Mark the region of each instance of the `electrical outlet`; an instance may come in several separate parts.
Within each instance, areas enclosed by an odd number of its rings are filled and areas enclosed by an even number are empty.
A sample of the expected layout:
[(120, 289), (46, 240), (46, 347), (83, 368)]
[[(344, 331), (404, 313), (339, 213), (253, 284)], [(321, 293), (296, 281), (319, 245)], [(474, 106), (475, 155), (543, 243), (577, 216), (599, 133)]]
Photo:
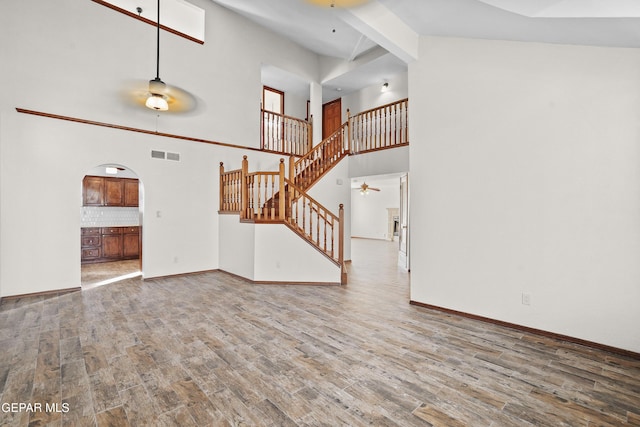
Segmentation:
[(522, 304), (527, 306), (531, 305), (531, 294), (527, 293), (522, 293)]

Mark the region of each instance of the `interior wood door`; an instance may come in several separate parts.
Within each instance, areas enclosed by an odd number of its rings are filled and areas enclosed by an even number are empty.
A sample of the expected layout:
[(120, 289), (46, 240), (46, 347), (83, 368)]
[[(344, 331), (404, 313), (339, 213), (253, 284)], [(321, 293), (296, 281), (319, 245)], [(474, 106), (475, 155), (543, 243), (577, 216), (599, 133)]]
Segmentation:
[(322, 138), (324, 139), (331, 135), (334, 132), (339, 129), (342, 124), (342, 115), (341, 98), (330, 102), (323, 105), (323, 115)]

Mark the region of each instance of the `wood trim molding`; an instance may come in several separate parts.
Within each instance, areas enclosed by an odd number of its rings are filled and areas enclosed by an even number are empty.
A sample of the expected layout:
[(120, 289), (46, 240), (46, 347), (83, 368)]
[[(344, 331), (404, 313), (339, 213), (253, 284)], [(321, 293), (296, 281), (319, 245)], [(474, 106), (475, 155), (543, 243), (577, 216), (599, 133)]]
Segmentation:
[(450, 314), (497, 325), (520, 331), (542, 336), (549, 338), (581, 345), (592, 348), (605, 351), (619, 355), (635, 359), (640, 360), (640, 353), (635, 352), (586, 340), (565, 335), (529, 327), (486, 317), (428, 304), (410, 300), (410, 304), (424, 308), (439, 311)]
[(409, 146), (409, 142), (405, 142), (407, 143), (400, 143), (392, 145), (377, 148), (365, 150), (354, 153), (349, 151), (347, 154), (351, 156), (356, 156), (358, 155), (381, 151), (389, 149), (402, 147), (407, 146)]
[[(102, 0), (91, 0), (96, 3), (104, 6), (140, 21), (156, 27), (157, 23), (153, 21), (126, 10), (118, 7), (112, 4)], [(163, 30), (199, 44), (204, 44), (204, 41), (198, 39), (176, 30), (161, 24), (160, 27)]]
[(179, 273), (167, 275), (148, 277), (142, 277), (143, 282), (144, 281), (150, 281), (158, 279), (172, 278), (176, 278), (186, 276), (196, 275), (201, 274), (222, 271), (218, 269), (209, 269), (211, 270), (192, 271), (194, 272)]
[(81, 291), (81, 287), (71, 287), (73, 288), (68, 288), (37, 292), (0, 297), (0, 302), (7, 300), (12, 300), (24, 298), (28, 298), (42, 296), (61, 295), (74, 292)]
[(132, 127), (114, 124), (83, 119), (79, 118), (48, 113), (16, 107), (16, 112), (21, 113), (60, 120), (73, 122), (90, 125), (115, 129), (132, 132), (183, 140), (194, 142), (209, 144), (238, 149), (262, 152), (265, 152), (259, 148), (237, 145), (199, 138), (167, 133)]
[(250, 284), (259, 285), (292, 285), (315, 286), (340, 286), (340, 283), (336, 282), (305, 282), (283, 281), (257, 281), (232, 273), (228, 272), (224, 270), (217, 270), (220, 272)]

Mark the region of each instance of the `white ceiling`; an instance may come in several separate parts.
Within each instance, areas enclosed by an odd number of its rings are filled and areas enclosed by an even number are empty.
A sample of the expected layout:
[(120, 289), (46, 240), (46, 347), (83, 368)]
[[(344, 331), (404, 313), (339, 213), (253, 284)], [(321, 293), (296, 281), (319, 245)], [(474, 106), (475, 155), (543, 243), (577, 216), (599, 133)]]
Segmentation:
[(363, 183), (367, 183), (368, 186), (381, 188), (384, 187), (400, 187), (400, 178), (406, 173), (395, 173), (393, 174), (378, 175), (370, 176), (357, 177), (351, 179), (351, 189), (355, 189), (360, 188)]
[[(354, 12), (369, 10), (382, 11), (405, 24), (408, 30), (420, 35), (442, 36), (614, 47), (640, 47), (640, 0), (370, 0), (368, 4), (354, 8)], [(305, 0), (212, 0), (275, 32), (280, 34), (319, 54), (351, 62), (380, 49), (379, 45), (350, 24), (349, 11), (336, 7), (320, 7)], [(386, 53), (344, 74), (323, 82), (325, 100), (332, 99), (406, 71), (406, 63), (395, 55)], [(306, 82), (297, 81), (275, 69), (263, 70), (264, 84), (273, 84), (269, 79), (279, 79), (277, 87), (283, 90), (290, 90), (284, 86), (290, 81), (300, 90), (308, 90)]]

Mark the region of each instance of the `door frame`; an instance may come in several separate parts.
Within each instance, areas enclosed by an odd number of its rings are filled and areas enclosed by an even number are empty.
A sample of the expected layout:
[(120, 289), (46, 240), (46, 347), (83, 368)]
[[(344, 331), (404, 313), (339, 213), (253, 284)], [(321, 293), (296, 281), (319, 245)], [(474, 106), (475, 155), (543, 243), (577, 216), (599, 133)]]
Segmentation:
[[(266, 110), (265, 105), (265, 94), (266, 92), (270, 92), (276, 94), (280, 97), (280, 111), (275, 112), (284, 115), (285, 107), (284, 102), (285, 104), (285, 94), (284, 92), (274, 88), (264, 85), (263, 84), (262, 99), (262, 109)], [(267, 110), (270, 111), (272, 110)]]
[(410, 219), (409, 214), (410, 210), (409, 189), (409, 177), (408, 173), (400, 177), (400, 203), (399, 226), (399, 246), (398, 248), (399, 252), (398, 261), (399, 265), (409, 271), (410, 271)]
[[(341, 98), (337, 98), (337, 99), (326, 103), (322, 105), (322, 139), (325, 139), (338, 129), (342, 124), (342, 109)], [(339, 125), (334, 129), (330, 131), (326, 130), (329, 128), (327, 118), (327, 114), (324, 113), (329, 106), (333, 106), (334, 104), (338, 104), (340, 115)]]

